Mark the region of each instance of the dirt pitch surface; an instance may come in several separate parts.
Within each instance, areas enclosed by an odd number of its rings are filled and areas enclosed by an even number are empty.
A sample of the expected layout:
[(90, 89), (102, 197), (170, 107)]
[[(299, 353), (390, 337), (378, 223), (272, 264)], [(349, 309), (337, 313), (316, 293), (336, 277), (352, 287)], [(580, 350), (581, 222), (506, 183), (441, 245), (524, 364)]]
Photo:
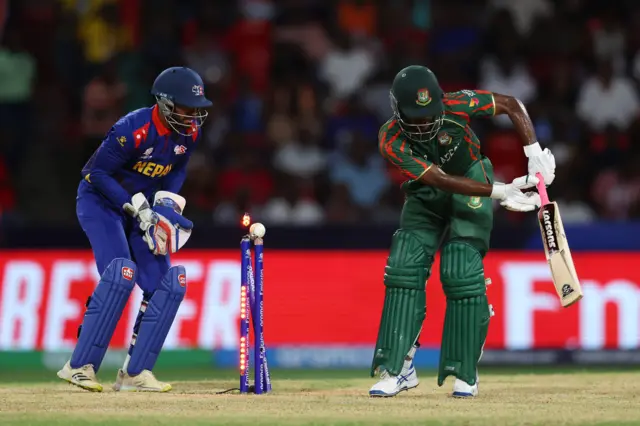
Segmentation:
[(432, 425), (589, 425), (602, 424), (617, 425), (640, 424), (640, 373), (575, 373), (570, 374), (520, 375), (483, 375), (481, 383), (481, 395), (473, 400), (458, 400), (448, 396), (451, 386), (450, 378), (442, 388), (437, 388), (434, 377), (422, 377), (422, 383), (417, 389), (402, 393), (395, 398), (373, 399), (366, 396), (372, 380), (334, 378), (330, 379), (274, 380), (274, 393), (267, 395), (216, 395), (217, 391), (237, 386), (237, 381), (193, 381), (173, 382), (174, 390), (167, 394), (131, 393), (121, 394), (108, 390), (102, 393), (91, 393), (57, 382), (20, 384), (0, 383), (0, 425), (78, 425), (83, 424), (136, 425), (200, 425), (209, 424), (340, 425), (409, 424)]

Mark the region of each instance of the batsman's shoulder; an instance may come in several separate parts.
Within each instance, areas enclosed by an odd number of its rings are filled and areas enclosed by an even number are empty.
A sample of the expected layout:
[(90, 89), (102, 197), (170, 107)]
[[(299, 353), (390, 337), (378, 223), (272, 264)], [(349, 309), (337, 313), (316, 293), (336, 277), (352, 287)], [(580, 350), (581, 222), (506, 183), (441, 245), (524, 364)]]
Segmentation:
[(395, 118), (391, 118), (381, 126), (378, 135), (378, 142), (380, 151), (384, 154), (388, 149), (400, 144), (404, 141), (404, 137), (401, 130), (400, 126)]

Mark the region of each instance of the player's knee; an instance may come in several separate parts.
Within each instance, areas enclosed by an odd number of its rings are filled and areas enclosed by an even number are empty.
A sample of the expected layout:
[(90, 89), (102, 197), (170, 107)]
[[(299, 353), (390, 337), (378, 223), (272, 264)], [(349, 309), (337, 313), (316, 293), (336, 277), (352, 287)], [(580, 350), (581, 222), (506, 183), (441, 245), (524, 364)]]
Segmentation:
[(161, 286), (163, 290), (172, 295), (181, 296), (183, 297), (186, 292), (186, 288), (187, 284), (186, 279), (186, 269), (181, 265), (170, 267), (161, 281)]
[(440, 276), (444, 292), (448, 299), (460, 299), (484, 295), (486, 291), (483, 263), (482, 257), (478, 250), (472, 245), (464, 241), (453, 241), (448, 243), (442, 248), (440, 270)]
[(102, 280), (107, 280), (112, 284), (129, 289), (133, 289), (138, 275), (137, 266), (133, 261), (125, 258), (114, 258), (106, 268), (102, 276)]
[(394, 234), (390, 252), (385, 269), (384, 282), (387, 287), (404, 288), (418, 290), (424, 290), (429, 273), (432, 261), (432, 257), (426, 253), (419, 237), (410, 231), (400, 230)]

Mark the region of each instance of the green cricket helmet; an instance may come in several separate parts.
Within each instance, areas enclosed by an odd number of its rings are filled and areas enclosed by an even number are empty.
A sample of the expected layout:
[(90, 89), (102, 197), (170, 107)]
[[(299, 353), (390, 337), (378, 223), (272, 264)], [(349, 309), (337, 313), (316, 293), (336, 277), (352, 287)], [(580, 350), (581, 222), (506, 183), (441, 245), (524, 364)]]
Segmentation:
[(394, 79), (390, 93), (391, 106), (396, 120), (407, 138), (416, 142), (426, 142), (435, 138), (443, 123), (444, 113), (443, 92), (434, 73), (425, 66), (413, 65), (400, 70)]

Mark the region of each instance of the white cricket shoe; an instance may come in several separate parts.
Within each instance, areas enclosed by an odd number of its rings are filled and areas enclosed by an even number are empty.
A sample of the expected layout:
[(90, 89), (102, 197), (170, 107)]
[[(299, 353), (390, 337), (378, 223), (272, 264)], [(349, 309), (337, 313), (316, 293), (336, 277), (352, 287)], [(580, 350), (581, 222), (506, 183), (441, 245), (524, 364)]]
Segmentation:
[(456, 378), (454, 383), (452, 396), (458, 398), (468, 398), (477, 397), (479, 390), (479, 377), (476, 373), (476, 383), (472, 386), (465, 382), (461, 380)]
[(58, 373), (57, 371), (57, 376), (71, 384), (72, 384), (86, 390), (94, 392), (102, 392), (103, 387), (97, 380), (93, 364), (87, 364), (79, 368), (72, 368), (69, 360)]
[(114, 391), (135, 392), (168, 392), (173, 388), (170, 384), (162, 382), (156, 379), (152, 372), (148, 370), (144, 370), (139, 374), (135, 376), (131, 376), (122, 369), (119, 369), (116, 382), (113, 387)]
[(392, 397), (403, 391), (409, 390), (418, 386), (419, 382), (416, 371), (413, 364), (413, 357), (417, 348), (414, 345), (405, 359), (400, 375), (396, 376), (389, 374), (387, 370), (382, 371), (379, 381), (373, 385), (369, 392), (370, 397)]

